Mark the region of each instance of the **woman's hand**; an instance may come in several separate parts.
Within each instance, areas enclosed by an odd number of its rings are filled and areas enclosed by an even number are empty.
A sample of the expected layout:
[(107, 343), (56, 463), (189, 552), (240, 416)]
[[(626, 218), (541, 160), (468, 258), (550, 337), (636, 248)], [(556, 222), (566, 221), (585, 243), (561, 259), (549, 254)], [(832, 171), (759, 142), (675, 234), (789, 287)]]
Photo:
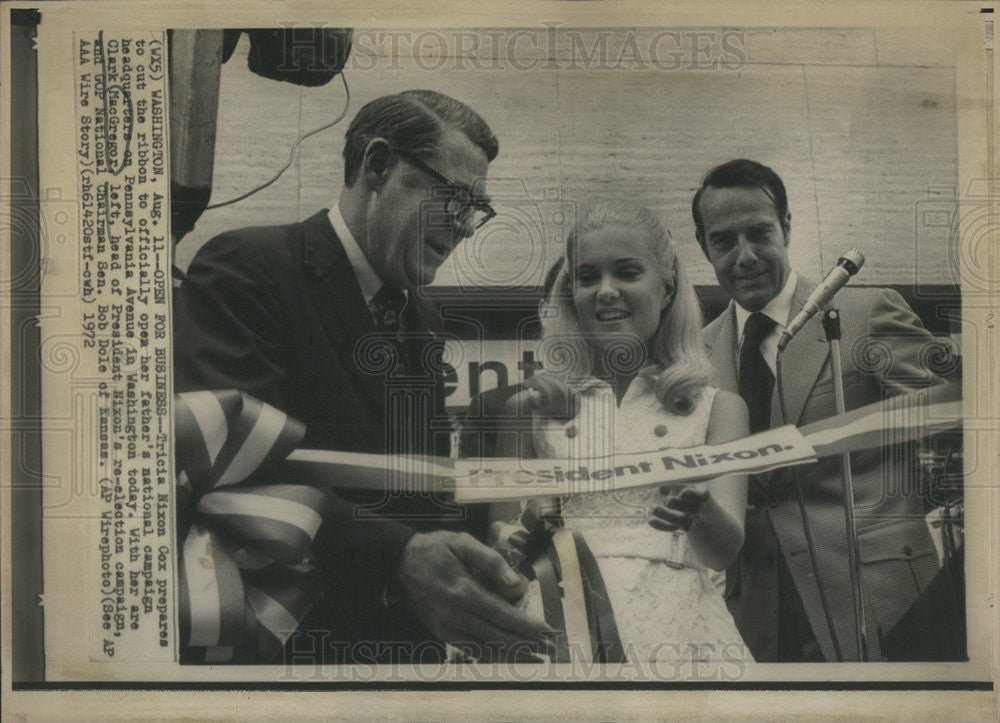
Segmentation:
[(652, 511), (649, 523), (655, 529), (672, 532), (678, 530), (685, 531), (694, 551), (701, 562), (713, 570), (724, 570), (732, 561), (743, 542), (743, 522), (736, 518), (718, 501), (718, 490), (712, 488), (720, 485), (724, 488), (737, 482), (731, 476), (695, 483), (664, 485), (659, 490), (667, 498)]
[(667, 496), (663, 503), (654, 508), (649, 524), (656, 529), (671, 532), (677, 530), (688, 531), (701, 520), (700, 515), (703, 505), (710, 499), (710, 493), (706, 483), (702, 483), (665, 485), (660, 488), (660, 493)]
[[(747, 480), (745, 475), (730, 475), (686, 484), (665, 485), (660, 489), (667, 497), (653, 512), (649, 524), (659, 530), (685, 530), (692, 549), (702, 564), (714, 570), (725, 570), (736, 557), (743, 543)], [(748, 414), (746, 406), (740, 396), (720, 389), (715, 395), (705, 440), (706, 444), (718, 444), (746, 436), (748, 432)]]

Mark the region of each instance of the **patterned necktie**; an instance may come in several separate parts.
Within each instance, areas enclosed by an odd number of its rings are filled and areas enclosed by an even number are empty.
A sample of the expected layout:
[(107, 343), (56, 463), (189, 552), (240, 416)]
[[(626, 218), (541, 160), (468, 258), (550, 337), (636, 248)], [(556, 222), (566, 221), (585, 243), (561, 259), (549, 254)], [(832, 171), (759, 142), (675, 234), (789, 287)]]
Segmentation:
[(774, 375), (761, 353), (760, 346), (762, 342), (771, 332), (777, 323), (763, 313), (757, 312), (750, 315), (745, 325), (744, 336), (740, 354), (739, 377), (739, 390), (749, 409), (751, 434), (770, 429), (771, 403), (775, 380)]
[(373, 298), (369, 306), (375, 320), (377, 331), (386, 333), (397, 332), (401, 329), (401, 315), (406, 302), (406, 296), (401, 292), (391, 288), (387, 285), (383, 285)]

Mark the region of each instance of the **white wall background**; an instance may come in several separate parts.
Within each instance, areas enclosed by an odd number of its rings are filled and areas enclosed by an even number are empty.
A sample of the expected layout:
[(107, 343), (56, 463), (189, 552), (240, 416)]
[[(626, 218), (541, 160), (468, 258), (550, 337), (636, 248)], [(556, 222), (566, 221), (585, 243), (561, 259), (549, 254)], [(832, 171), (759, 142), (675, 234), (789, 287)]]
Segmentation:
[[(275, 185), (236, 205), (207, 212), (177, 248), (177, 263), (184, 269), (199, 246), (216, 233), (236, 227), (297, 221), (334, 202), (341, 184), (343, 133), (358, 107), (377, 96), (411, 88), (438, 89), (470, 104), (492, 125), (502, 150), (490, 169), (490, 191), (502, 216), (465, 244), (439, 272), (437, 284), (539, 284), (545, 269), (558, 253), (564, 228), (554, 224), (560, 210), (571, 213), (574, 201), (590, 195), (625, 196), (652, 208), (672, 231), (696, 284), (716, 283), (695, 242), (689, 202), (707, 168), (734, 157), (748, 156), (774, 167), (788, 186), (792, 215), (792, 262), (799, 270), (816, 279), (849, 247), (859, 246), (869, 258), (859, 284), (915, 284), (958, 283), (948, 256), (948, 228), (927, 228), (921, 219), (929, 204), (940, 209), (957, 186), (956, 99), (952, 49), (938, 37), (913, 35), (913, 29), (707, 29), (700, 40), (690, 34), (652, 46), (657, 30), (620, 28), (602, 36), (593, 30), (561, 30), (552, 45), (537, 31), (515, 40), (514, 31), (481, 31), (460, 37), (442, 29), (447, 48), (432, 34), (389, 41), (370, 29), (358, 36), (347, 74), (352, 109), (339, 125), (305, 141), (293, 166)], [(223, 68), (212, 202), (232, 198), (270, 177), (285, 161), (298, 135), (331, 120), (343, 107), (344, 93), (339, 79), (321, 88), (304, 88), (259, 78), (246, 69), (246, 37)], [(638, 47), (640, 63), (618, 60)], [(677, 63), (667, 53), (680, 47), (684, 57)], [(654, 67), (653, 58), (681, 68)], [(696, 56), (695, 42), (709, 49)]]

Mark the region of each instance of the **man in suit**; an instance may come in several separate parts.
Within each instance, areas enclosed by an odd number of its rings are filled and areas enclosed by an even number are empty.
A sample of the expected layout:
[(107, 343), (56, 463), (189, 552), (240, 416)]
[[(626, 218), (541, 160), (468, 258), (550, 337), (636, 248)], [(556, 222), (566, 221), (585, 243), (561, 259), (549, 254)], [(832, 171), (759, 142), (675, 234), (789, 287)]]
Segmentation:
[[(717, 166), (707, 174), (692, 203), (697, 240), (732, 303), (702, 331), (719, 387), (742, 394), (750, 410), (752, 433), (791, 423), (799, 426), (836, 414), (828, 347), (818, 314), (801, 329), (782, 354), (778, 381), (777, 344), (783, 330), (815, 286), (789, 267), (791, 220), (784, 183), (770, 168), (744, 158)], [(843, 660), (858, 660), (839, 459), (823, 458), (816, 464), (779, 470), (751, 481), (744, 548), (727, 575), (727, 601), (744, 639), (757, 660), (783, 662), (837, 660), (837, 652), (824, 609), (823, 593)], [(939, 564), (923, 516), (923, 500), (904, 453), (898, 446), (852, 454), (861, 577), (864, 589), (869, 659), (880, 659), (879, 637), (891, 629), (934, 577)], [(846, 287), (835, 298), (841, 312), (844, 388), (847, 410), (939, 382), (919, 361), (933, 339), (896, 291)], [(812, 532), (817, 569), (812, 564), (807, 535)], [(797, 484), (801, 490), (805, 517), (801, 514)]]
[[(232, 388), (242, 389), (307, 424), (304, 446), (366, 453), (448, 454), (449, 438), (441, 375), (431, 359), (441, 346), (432, 337), (441, 320), (419, 294), (456, 245), (493, 215), (484, 187), (488, 164), (498, 153), (498, 143), (489, 127), (469, 106), (433, 91), (409, 91), (373, 100), (359, 111), (346, 132), (344, 185), (335, 204), (298, 224), (233, 231), (209, 240), (196, 255), (177, 294), (175, 312), (176, 387), (179, 391)], [(471, 537), (467, 512), (432, 495), (344, 493), (313, 546), (326, 573), (325, 601), (307, 624), (327, 632), (338, 647), (319, 656), (325, 663), (380, 658), (373, 647), (344, 649), (343, 642), (435, 639), (479, 646), (481, 656), (497, 645), (539, 640), (547, 629), (508, 604), (522, 595), (525, 584), (497, 554)]]

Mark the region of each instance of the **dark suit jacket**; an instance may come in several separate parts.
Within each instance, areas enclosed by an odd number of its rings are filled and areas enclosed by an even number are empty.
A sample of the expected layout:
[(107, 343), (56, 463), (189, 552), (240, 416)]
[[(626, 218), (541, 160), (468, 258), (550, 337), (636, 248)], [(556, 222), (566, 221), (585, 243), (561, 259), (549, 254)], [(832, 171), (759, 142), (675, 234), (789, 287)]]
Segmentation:
[[(354, 273), (324, 210), (303, 222), (280, 226), (242, 229), (220, 235), (206, 243), (196, 255), (175, 298), (175, 387), (177, 391), (234, 388), (243, 390), (297, 418), (308, 426), (302, 447), (373, 453), (391, 452), (448, 455), (450, 439), (441, 378), (423, 354), (434, 352), (436, 343), (427, 330), (436, 326), (438, 317), (413, 294), (403, 316), (404, 342), (396, 352), (377, 333)], [(380, 514), (362, 519), (353, 505), (341, 501), (321, 530), (314, 546), (327, 574), (326, 620), (317, 624), (340, 640), (378, 640), (408, 636), (394, 627), (403, 614), (383, 606), (383, 593), (394, 580), (402, 550), (415, 529), (469, 528), (466, 511), (454, 506), (442, 508), (436, 499), (420, 496), (385, 500), (383, 496), (344, 492), (340, 495)], [(385, 373), (380, 352), (398, 353), (405, 363), (402, 376)]]
[[(939, 565), (924, 518), (923, 502), (911, 456), (898, 446), (852, 454), (859, 544), (870, 650), (878, 658), (878, 633), (887, 634), (932, 579)], [(773, 660), (776, 653), (778, 599), (774, 587), (776, 554), (783, 554), (825, 659), (836, 660), (810, 561), (790, 467), (771, 474), (773, 494), (770, 505), (751, 508), (748, 514), (748, 536), (739, 559), (739, 574), (727, 580), (727, 598), (739, 628), (752, 653), (760, 660)], [(920, 363), (933, 339), (899, 295), (891, 290), (846, 287), (836, 296), (842, 319), (841, 349), (847, 410), (940, 381)], [(817, 550), (819, 572), (830, 603), (834, 624), (845, 660), (856, 659), (854, 623), (838, 458), (824, 458), (815, 464), (798, 467), (808, 515)], [(790, 423), (800, 426), (836, 414), (828, 349), (818, 314), (799, 332), (783, 353), (781, 378)], [(738, 392), (736, 320), (733, 303), (703, 331), (718, 387)], [(769, 518), (781, 548), (775, 551), (753, 536), (754, 516)], [(792, 305), (793, 314), (802, 306), (814, 286), (800, 277)], [(783, 424), (777, 389), (772, 400), (772, 428)]]

